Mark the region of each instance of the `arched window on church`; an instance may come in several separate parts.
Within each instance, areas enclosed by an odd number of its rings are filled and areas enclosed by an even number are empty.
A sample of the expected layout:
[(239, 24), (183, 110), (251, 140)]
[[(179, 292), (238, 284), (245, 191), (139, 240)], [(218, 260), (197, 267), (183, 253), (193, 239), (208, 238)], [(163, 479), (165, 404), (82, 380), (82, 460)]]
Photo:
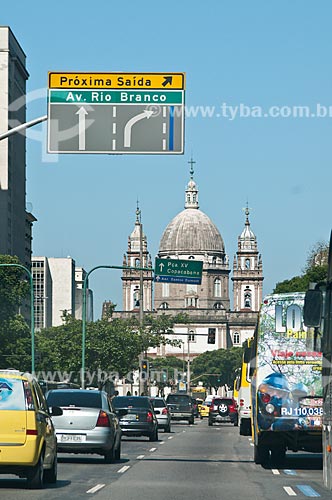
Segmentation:
[(250, 259), (248, 258), (246, 259), (245, 260), (245, 267), (246, 269), (250, 269)]
[(188, 336), (188, 342), (195, 342), (196, 340), (195, 335), (195, 331), (191, 329), (190, 331), (189, 329)]
[(139, 299), (140, 293), (138, 288), (137, 287), (134, 291), (133, 296), (133, 300), (134, 308), (135, 308), (139, 307), (140, 303)]
[(141, 259), (137, 258), (135, 260), (135, 267), (140, 267), (140, 260)]
[(192, 255), (191, 254), (188, 258), (188, 260), (191, 260), (196, 258)]
[(190, 203), (190, 194), (187, 194), (187, 202)]
[(233, 335), (233, 344), (235, 345), (239, 345), (240, 343), (240, 334), (237, 332), (236, 331)]
[(251, 293), (250, 289), (246, 289), (244, 293), (244, 307), (247, 308), (251, 308)]
[(168, 309), (169, 307), (169, 306), (167, 302), (163, 302), (162, 304), (161, 302), (160, 309)]
[(217, 260), (216, 256), (213, 256), (212, 259), (212, 264), (215, 265), (216, 265)]
[(214, 309), (222, 309), (222, 303), (220, 302), (216, 302), (214, 305)]
[(214, 296), (217, 297), (221, 297), (221, 280), (218, 278), (217, 277), (214, 281)]

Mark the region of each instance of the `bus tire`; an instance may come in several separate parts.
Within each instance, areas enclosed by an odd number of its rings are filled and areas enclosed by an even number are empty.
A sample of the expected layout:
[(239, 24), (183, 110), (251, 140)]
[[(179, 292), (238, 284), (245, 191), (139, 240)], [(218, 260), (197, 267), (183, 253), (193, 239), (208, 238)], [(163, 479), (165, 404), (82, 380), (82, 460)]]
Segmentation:
[(269, 448), (266, 446), (261, 444), (257, 445), (255, 443), (254, 448), (254, 460), (255, 464), (264, 465), (268, 464), (269, 458)]
[(282, 466), (285, 460), (286, 451), (285, 447), (281, 446), (277, 447), (271, 448), (271, 464), (274, 465)]

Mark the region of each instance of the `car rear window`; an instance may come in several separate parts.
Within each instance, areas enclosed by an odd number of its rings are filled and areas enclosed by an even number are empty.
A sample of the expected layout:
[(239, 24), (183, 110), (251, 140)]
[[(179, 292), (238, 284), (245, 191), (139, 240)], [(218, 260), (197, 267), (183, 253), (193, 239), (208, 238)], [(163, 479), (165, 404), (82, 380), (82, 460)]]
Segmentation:
[(153, 399), (152, 402), (153, 406), (157, 408), (165, 407), (166, 405), (164, 400), (158, 399)]
[(123, 396), (117, 396), (111, 400), (114, 407), (118, 409), (121, 408), (148, 408), (150, 407), (150, 403), (148, 398), (146, 397), (135, 396), (131, 397)]
[(183, 404), (189, 404), (191, 401), (190, 397), (185, 395), (169, 395), (167, 398), (167, 403), (170, 404), (174, 403)]
[(24, 390), (23, 381), (20, 379), (8, 378), (0, 377), (0, 410), (25, 410), (26, 408)]
[(227, 399), (223, 398), (224, 399), (215, 399), (213, 402), (213, 404), (218, 405), (222, 404), (231, 405), (233, 404), (233, 401), (231, 399)]
[(100, 393), (93, 391), (84, 392), (82, 391), (72, 392), (71, 390), (67, 390), (61, 391), (55, 390), (48, 393), (47, 397), (47, 401), (49, 406), (57, 406), (64, 407), (71, 406), (80, 407), (97, 408), (101, 408), (101, 397)]

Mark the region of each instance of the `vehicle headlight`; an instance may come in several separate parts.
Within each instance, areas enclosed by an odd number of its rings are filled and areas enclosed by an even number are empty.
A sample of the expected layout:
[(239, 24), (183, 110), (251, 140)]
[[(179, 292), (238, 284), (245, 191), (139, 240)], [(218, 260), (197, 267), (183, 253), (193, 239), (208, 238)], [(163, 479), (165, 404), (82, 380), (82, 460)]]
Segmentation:
[(270, 404), (267, 404), (265, 408), (266, 412), (271, 414), (273, 413), (275, 409), (274, 405), (269, 403)]

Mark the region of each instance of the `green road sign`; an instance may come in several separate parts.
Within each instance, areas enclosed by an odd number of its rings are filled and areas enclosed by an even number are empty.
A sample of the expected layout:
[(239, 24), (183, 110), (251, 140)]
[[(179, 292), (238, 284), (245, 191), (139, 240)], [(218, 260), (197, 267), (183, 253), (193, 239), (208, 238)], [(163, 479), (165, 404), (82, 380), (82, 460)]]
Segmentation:
[(181, 283), (192, 284), (201, 284), (203, 263), (202, 261), (171, 259), (165, 259), (155, 258), (155, 276), (154, 281), (157, 282)]

